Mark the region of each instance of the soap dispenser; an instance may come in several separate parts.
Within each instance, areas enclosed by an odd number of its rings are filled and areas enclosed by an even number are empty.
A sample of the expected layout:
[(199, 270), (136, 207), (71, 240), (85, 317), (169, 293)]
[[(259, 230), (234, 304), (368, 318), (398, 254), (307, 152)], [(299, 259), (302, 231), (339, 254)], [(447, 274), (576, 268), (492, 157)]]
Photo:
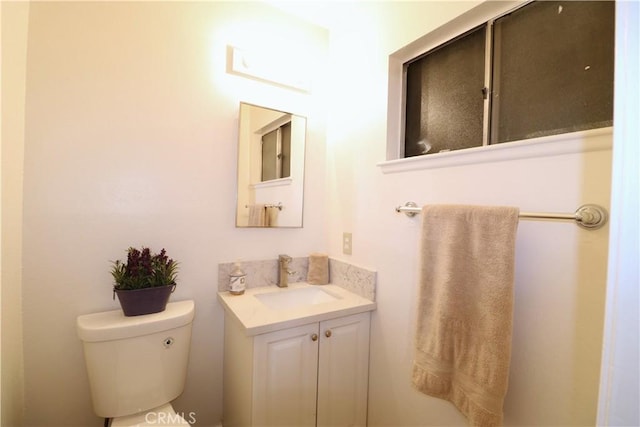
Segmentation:
[(240, 262), (235, 262), (234, 267), (229, 276), (229, 292), (234, 295), (240, 295), (244, 294), (246, 287), (246, 274), (241, 268)]

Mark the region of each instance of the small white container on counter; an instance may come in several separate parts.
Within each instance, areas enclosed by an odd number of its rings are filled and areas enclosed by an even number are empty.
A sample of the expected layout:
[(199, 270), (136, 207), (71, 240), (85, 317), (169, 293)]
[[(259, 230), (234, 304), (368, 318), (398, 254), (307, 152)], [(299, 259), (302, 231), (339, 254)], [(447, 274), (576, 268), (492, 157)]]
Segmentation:
[(241, 295), (245, 293), (246, 287), (246, 273), (242, 270), (239, 262), (234, 263), (234, 267), (229, 276), (229, 292), (234, 295)]

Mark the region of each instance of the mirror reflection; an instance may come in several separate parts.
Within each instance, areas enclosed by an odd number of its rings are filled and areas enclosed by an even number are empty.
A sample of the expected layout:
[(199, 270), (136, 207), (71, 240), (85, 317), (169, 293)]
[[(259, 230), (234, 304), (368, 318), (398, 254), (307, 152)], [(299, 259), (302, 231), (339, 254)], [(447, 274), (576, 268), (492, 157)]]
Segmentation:
[(236, 227), (302, 227), (303, 207), (304, 163), (306, 131), (306, 118), (290, 113), (245, 103), (240, 103), (238, 158), (238, 183)]

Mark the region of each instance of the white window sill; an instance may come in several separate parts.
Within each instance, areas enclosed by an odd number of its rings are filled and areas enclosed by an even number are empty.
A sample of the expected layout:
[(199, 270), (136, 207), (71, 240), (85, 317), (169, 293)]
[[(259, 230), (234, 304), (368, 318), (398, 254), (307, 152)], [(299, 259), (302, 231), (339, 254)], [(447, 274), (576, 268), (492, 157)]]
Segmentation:
[(275, 179), (258, 183), (253, 184), (252, 186), (254, 189), (272, 187), (284, 186), (291, 185), (293, 181), (291, 177), (287, 177), (285, 178)]
[(471, 148), (453, 151), (385, 161), (377, 164), (385, 174), (417, 170), (430, 169), (481, 163), (506, 161), (519, 159), (541, 157), (596, 151), (608, 150), (612, 149), (613, 127), (607, 127), (598, 129), (548, 136), (521, 141), (504, 143), (495, 145)]

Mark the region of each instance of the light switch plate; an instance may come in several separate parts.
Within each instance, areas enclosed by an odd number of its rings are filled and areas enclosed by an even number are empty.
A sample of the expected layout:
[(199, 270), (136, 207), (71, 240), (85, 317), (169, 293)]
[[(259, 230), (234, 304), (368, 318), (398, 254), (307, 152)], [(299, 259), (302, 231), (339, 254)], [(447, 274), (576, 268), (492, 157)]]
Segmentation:
[(352, 253), (352, 233), (348, 233), (344, 232), (343, 235), (343, 254), (351, 255)]

